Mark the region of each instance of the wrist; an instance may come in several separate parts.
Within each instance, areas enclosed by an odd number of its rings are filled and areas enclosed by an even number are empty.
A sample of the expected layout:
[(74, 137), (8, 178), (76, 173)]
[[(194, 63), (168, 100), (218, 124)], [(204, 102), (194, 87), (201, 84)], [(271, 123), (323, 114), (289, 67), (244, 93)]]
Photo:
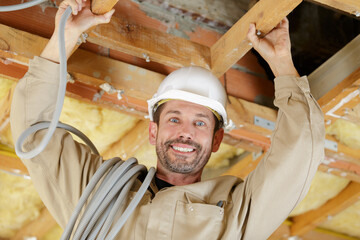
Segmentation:
[(294, 65), (292, 60), (291, 55), (289, 56), (284, 56), (270, 61), (271, 64), (269, 64), (272, 71), (275, 76), (275, 77), (284, 76), (295, 76), (299, 77), (299, 75)]

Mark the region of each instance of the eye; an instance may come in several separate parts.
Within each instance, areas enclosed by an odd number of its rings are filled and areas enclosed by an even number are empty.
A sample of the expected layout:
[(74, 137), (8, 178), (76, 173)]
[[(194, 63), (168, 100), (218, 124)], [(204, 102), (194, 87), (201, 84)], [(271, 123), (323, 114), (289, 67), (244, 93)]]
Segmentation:
[(169, 121), (174, 123), (178, 123), (180, 121), (178, 119), (174, 118), (170, 118)]
[(195, 125), (196, 123), (196, 126), (205, 126), (205, 122), (201, 121), (196, 121)]

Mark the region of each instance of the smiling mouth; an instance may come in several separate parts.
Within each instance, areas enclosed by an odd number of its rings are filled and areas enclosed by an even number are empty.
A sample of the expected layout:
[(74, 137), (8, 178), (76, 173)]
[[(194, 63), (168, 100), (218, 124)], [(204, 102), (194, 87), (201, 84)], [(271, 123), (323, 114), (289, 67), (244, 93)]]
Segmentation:
[(193, 152), (196, 150), (193, 148), (180, 147), (176, 146), (171, 146), (171, 148), (177, 151), (185, 153)]

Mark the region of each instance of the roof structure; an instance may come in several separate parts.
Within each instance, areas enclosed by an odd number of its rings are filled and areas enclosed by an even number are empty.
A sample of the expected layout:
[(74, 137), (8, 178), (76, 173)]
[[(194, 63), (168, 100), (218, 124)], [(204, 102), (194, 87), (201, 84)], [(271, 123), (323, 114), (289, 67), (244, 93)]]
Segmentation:
[[(99, 26), (87, 32), (86, 42), (77, 49), (68, 61), (68, 69), (71, 79), (67, 89), (67, 98), (61, 120), (78, 127), (93, 139), (105, 158), (116, 156), (127, 158), (134, 155), (148, 166), (153, 165), (157, 157), (147, 144), (147, 109), (146, 100), (152, 96), (165, 75), (179, 67), (191, 65), (199, 65), (209, 69), (221, 79), (229, 94), (228, 109), (229, 115), (236, 127), (227, 132), (222, 149), (205, 171), (208, 177), (221, 174), (229, 174), (244, 178), (254, 169), (270, 146), (270, 139), (277, 112), (271, 104), (274, 94), (273, 82), (266, 68), (251, 49), (246, 35), (249, 24), (254, 21), (261, 34), (266, 34), (286, 15), (290, 20), (291, 33), (295, 64), (301, 73), (309, 76), (311, 91), (325, 114), (326, 138), (326, 158), (319, 168), (308, 195), (289, 217), (269, 239), (275, 240), (284, 239), (314, 239), (325, 240), (360, 239), (360, 45), (360, 0), (313, 0), (309, 2), (298, 0), (225, 0), (198, 0), (194, 1), (162, 0), (122, 0), (117, 3), (109, 0), (93, 0), (94, 11), (106, 12), (114, 6), (116, 13), (109, 24)], [(9, 124), (9, 115), (12, 94), (17, 81), (25, 74), (30, 59), (40, 54), (53, 30), (58, 1), (16, 12), (0, 13), (0, 169), (14, 174), (27, 175), (27, 170), (14, 153)], [(11, 219), (21, 218), (17, 224), (5, 225), (13, 220), (0, 220), (0, 239), (23, 239), (27, 237), (42, 239), (57, 224), (34, 194), (29, 180), (21, 184), (6, 174), (0, 173), (0, 185), (8, 187), (0, 189), (0, 214), (9, 214)], [(22, 218), (19, 211), (6, 212), (15, 198), (22, 200), (23, 210), (36, 208)], [(0, 0), (0, 5), (8, 5), (10, 1)], [(11, 4), (22, 2), (15, 0)]]

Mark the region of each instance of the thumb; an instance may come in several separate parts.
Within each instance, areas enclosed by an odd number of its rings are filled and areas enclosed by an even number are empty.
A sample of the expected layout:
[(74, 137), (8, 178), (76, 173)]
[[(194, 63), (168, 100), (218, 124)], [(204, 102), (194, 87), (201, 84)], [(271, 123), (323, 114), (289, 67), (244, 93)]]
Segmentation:
[(109, 23), (112, 16), (115, 11), (115, 9), (113, 9), (108, 12), (102, 15), (96, 16), (96, 24), (98, 24)]
[(259, 39), (257, 35), (256, 36), (256, 31), (255, 24), (253, 23), (251, 23), (249, 27), (249, 30), (247, 36), (248, 39), (252, 44), (255, 49), (257, 47), (259, 43)]

